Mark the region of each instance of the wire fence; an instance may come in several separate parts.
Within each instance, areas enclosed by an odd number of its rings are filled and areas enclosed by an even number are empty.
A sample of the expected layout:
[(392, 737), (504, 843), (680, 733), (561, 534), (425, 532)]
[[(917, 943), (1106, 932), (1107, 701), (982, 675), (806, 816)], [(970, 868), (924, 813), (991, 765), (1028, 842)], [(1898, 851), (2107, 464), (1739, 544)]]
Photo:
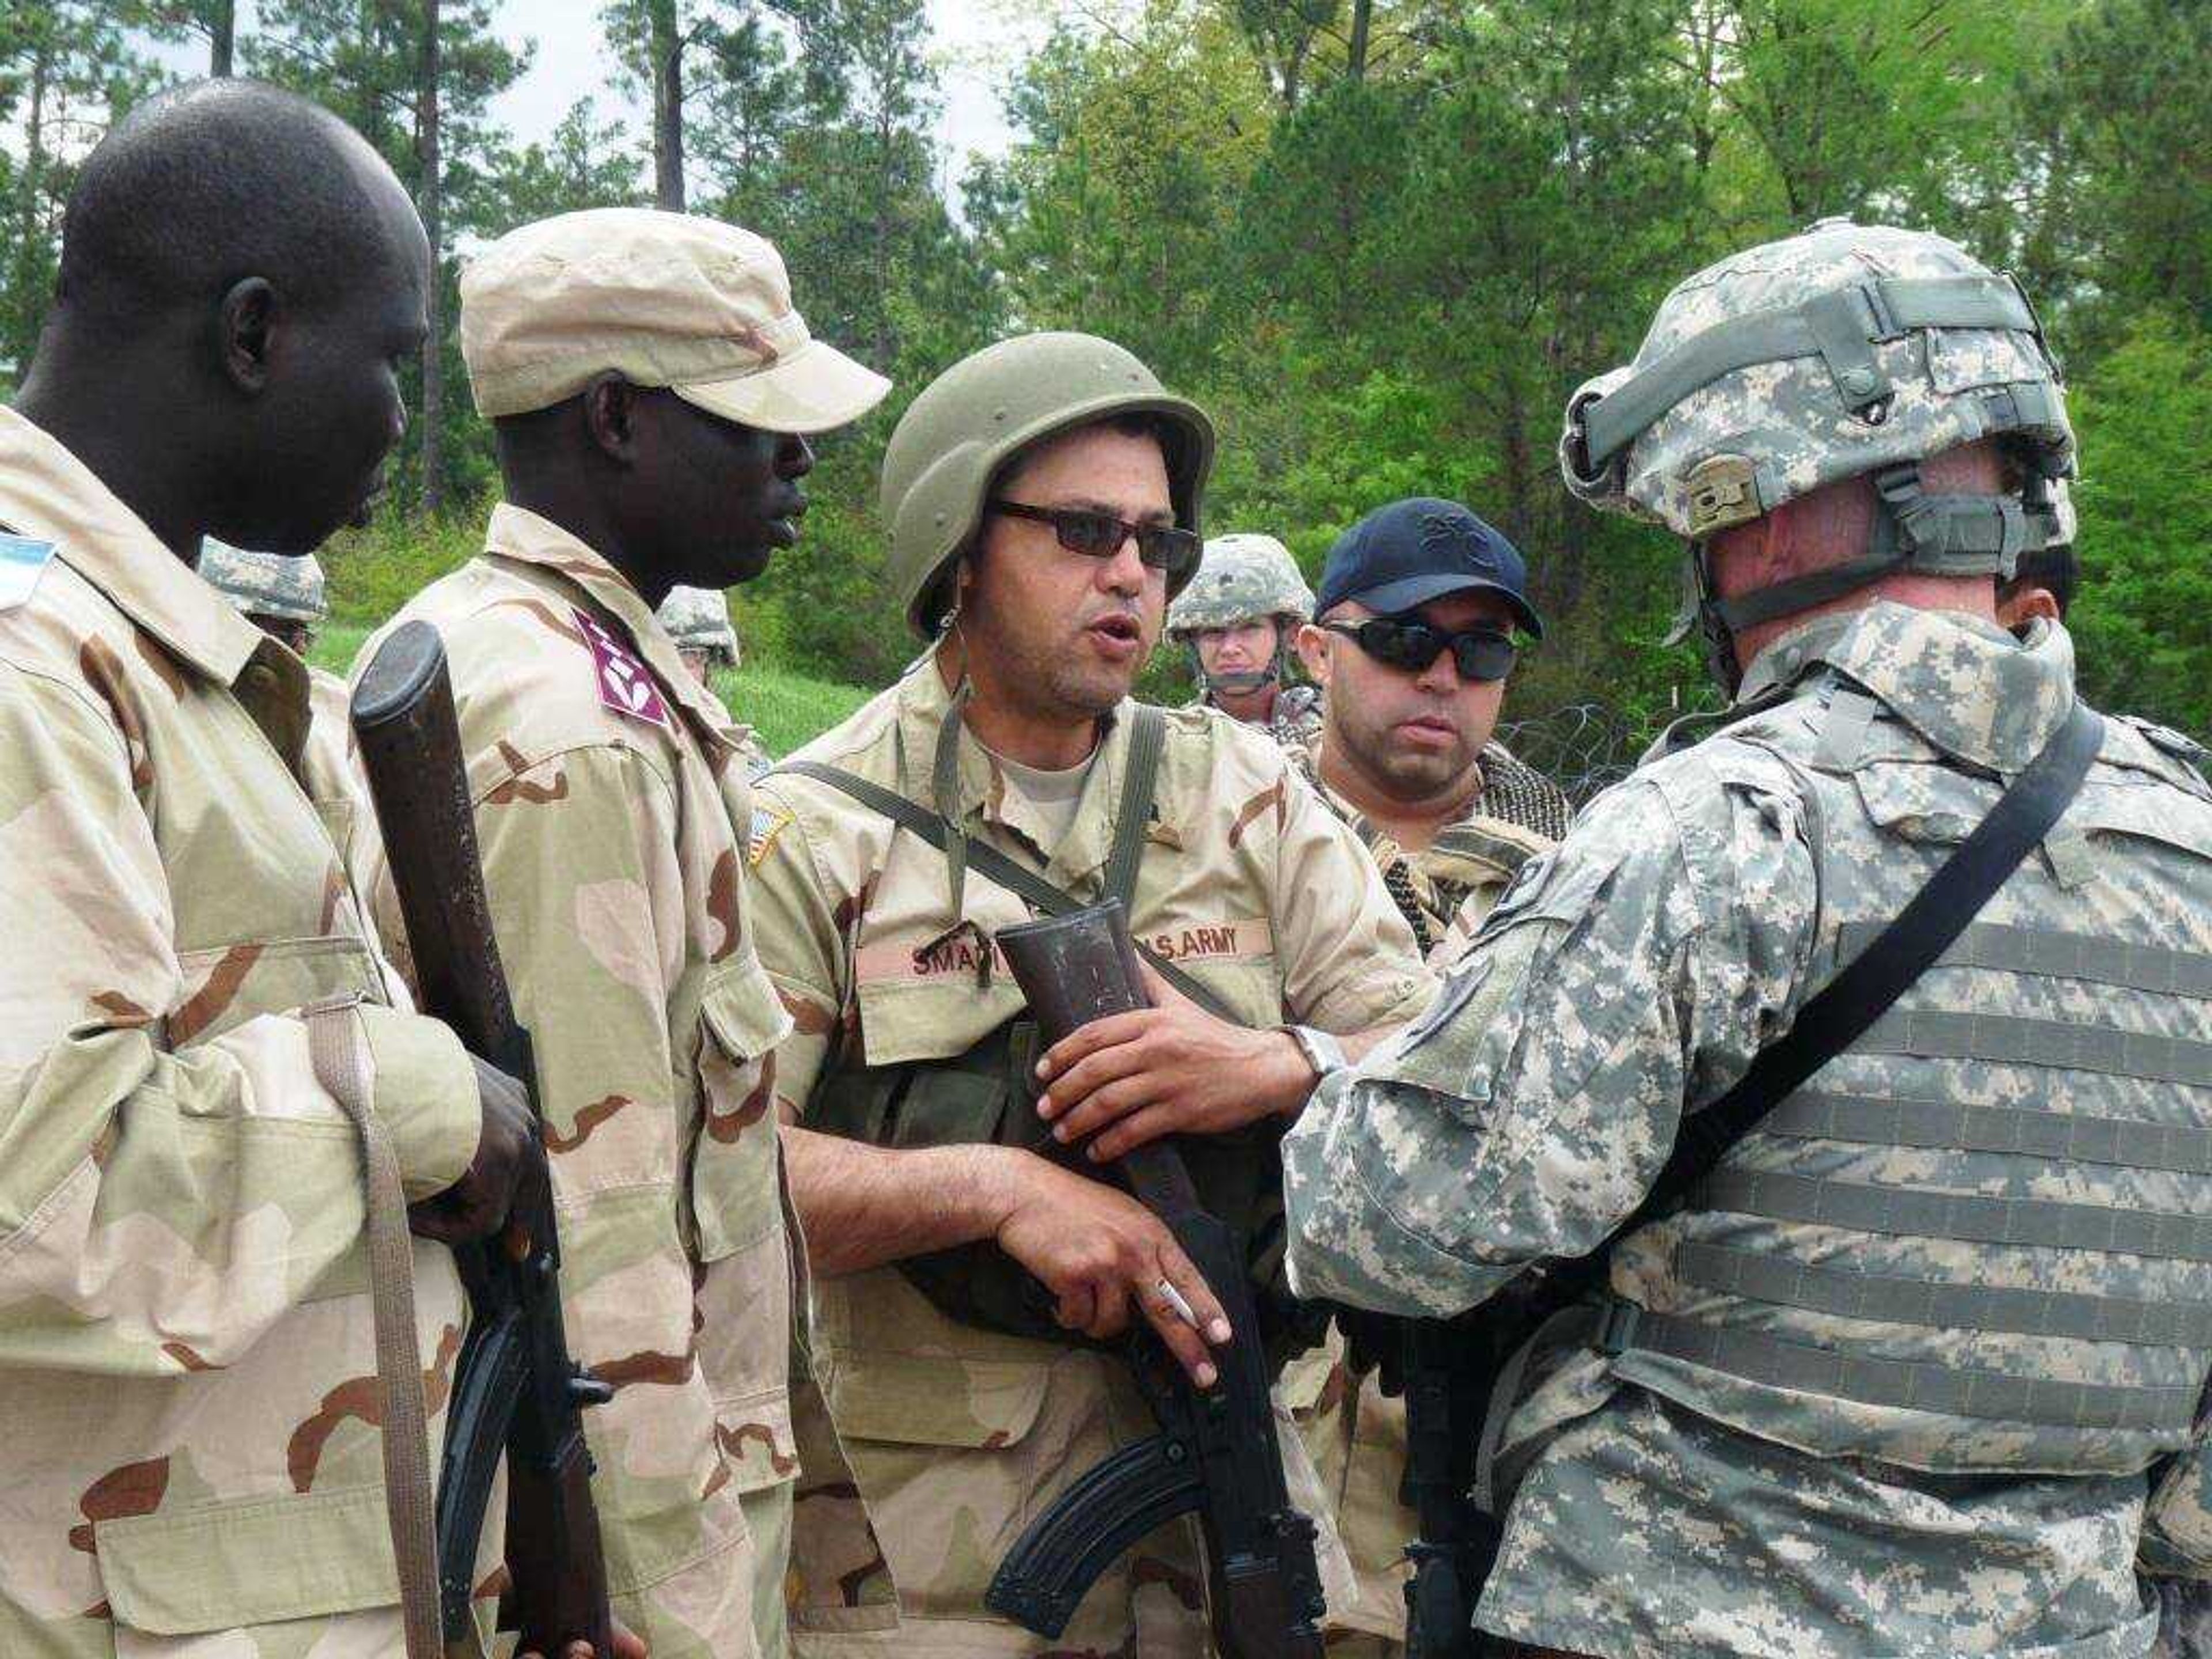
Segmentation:
[(1609, 705), (1593, 701), (1565, 705), (1543, 714), (1501, 724), (1496, 736), (1516, 757), (1555, 782), (1578, 808), (1604, 788), (1629, 775), (1652, 736)]

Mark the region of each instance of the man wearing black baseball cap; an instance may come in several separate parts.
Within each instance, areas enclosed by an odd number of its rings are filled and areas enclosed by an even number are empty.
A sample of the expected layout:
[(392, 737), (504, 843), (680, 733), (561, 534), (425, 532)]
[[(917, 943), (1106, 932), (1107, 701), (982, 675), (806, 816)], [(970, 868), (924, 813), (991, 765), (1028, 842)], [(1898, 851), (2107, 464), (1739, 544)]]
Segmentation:
[(1327, 694), (1321, 735), (1306, 754), (1312, 779), (1376, 854), (1389, 884), (1425, 947), (1435, 948), (1472, 895), (1500, 890), (1527, 858), (1565, 833), (1572, 809), (1558, 787), (1515, 759), (1492, 737), (1520, 635), (1540, 640), (1543, 623), (1527, 596), (1525, 562), (1509, 541), (1463, 505), (1422, 496), (1395, 501), (1371, 513), (1339, 537), (1326, 562), (1314, 623), (1301, 630), (1297, 647), (1310, 672)]
[[(1314, 623), (1300, 629), (1297, 649), (1325, 696), (1318, 735), (1309, 746), (1285, 745), (1294, 762), (1368, 848), (1423, 949), (1441, 960), (1456, 953), (1521, 865), (1564, 835), (1573, 809), (1557, 787), (1511, 757), (1492, 737), (1519, 634), (1540, 639), (1543, 623), (1527, 597), (1525, 562), (1509, 541), (1462, 504), (1417, 497), (1380, 507), (1340, 536), (1326, 562)], [(1358, 1576), (1357, 1602), (1329, 1610), (1330, 1650), (1356, 1656), (1401, 1653), (1404, 1638), (1403, 1553), (1418, 1519), (1396, 1501), (1406, 1449), (1403, 1401), (1384, 1397), (1372, 1376), (1352, 1387), (1327, 1386), (1345, 1351), (1336, 1340), (1294, 1364), (1283, 1383), (1308, 1450), (1339, 1504), (1338, 1525)]]

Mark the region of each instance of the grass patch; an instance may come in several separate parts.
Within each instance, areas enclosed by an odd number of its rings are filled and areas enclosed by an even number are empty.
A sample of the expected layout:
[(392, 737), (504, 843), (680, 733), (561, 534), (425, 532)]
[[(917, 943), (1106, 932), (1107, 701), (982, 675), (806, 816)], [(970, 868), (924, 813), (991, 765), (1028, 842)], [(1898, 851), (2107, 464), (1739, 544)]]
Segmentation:
[(307, 659), (312, 666), (325, 669), (343, 678), (348, 676), (362, 645), (374, 629), (369, 624), (327, 621), (319, 627)]
[(749, 661), (736, 672), (717, 672), (714, 678), (716, 693), (739, 721), (753, 726), (769, 753), (781, 758), (847, 718), (873, 695), (864, 688), (814, 678)]

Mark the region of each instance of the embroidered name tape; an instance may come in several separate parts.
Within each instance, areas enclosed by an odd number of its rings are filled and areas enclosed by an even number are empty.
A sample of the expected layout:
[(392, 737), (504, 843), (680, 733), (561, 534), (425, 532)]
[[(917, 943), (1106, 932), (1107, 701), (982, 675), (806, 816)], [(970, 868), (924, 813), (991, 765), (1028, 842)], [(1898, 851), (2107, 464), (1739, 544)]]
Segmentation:
[(622, 715), (668, 729), (672, 724), (667, 708), (649, 671), (613, 632), (580, 608), (572, 608), (572, 613), (592, 653), (599, 698), (603, 706)]

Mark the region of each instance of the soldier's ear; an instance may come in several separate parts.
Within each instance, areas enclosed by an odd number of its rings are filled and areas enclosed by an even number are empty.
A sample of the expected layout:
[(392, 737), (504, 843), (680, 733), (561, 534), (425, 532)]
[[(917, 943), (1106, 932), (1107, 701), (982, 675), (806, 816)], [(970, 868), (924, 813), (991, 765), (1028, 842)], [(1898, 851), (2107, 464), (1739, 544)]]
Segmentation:
[(263, 277), (252, 276), (239, 280), (225, 294), (218, 307), (218, 354), (222, 372), (234, 386), (250, 395), (258, 395), (266, 388), (270, 368), (272, 339), (277, 326), (280, 306), (274, 286)]
[(1325, 630), (1307, 623), (1297, 629), (1293, 642), (1298, 656), (1310, 678), (1324, 690), (1328, 687), (1331, 667), (1331, 637)]
[(594, 447), (616, 464), (626, 467), (635, 464), (637, 452), (636, 390), (617, 373), (605, 372), (593, 378), (580, 394), (586, 429)]

